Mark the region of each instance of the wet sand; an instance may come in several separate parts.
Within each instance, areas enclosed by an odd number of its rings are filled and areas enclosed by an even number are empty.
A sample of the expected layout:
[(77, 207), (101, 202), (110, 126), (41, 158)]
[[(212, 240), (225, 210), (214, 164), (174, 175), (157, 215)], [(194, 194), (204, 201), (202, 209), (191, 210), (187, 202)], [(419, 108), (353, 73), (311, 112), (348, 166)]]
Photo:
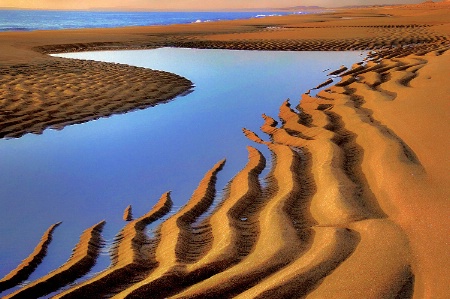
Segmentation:
[[(55, 298), (108, 297), (123, 298), (446, 298), (450, 293), (449, 278), (449, 162), (447, 150), (450, 146), (448, 132), (450, 89), (448, 83), (450, 64), (450, 4), (441, 3), (367, 9), (339, 10), (318, 15), (274, 17), (262, 19), (173, 26), (16, 33), (0, 33), (1, 109), (0, 133), (5, 137), (17, 137), (30, 132), (37, 133), (48, 127), (62, 128), (66, 125), (146, 107), (168, 100), (192, 88), (190, 81), (175, 75), (121, 65), (52, 58), (46, 53), (110, 49), (139, 49), (165, 46), (207, 48), (269, 50), (373, 50), (365, 61), (356, 62), (351, 69), (343, 68), (330, 73), (341, 77), (339, 82), (312, 96), (305, 90), (301, 100), (281, 102), (279, 116), (263, 115), (261, 132), (242, 131), (251, 141), (269, 148), (272, 156), (267, 158), (250, 146), (248, 164), (227, 184), (225, 198), (209, 215), (204, 214), (214, 203), (216, 175), (225, 166), (225, 160), (219, 162), (207, 173), (187, 204), (162, 223), (151, 238), (143, 233), (145, 226), (167, 213), (171, 209), (170, 193), (164, 193), (157, 205), (147, 214), (128, 223), (118, 235), (110, 268), (82, 283), (70, 286)], [(85, 232), (68, 262), (55, 271), (17, 290), (5, 298), (28, 298), (34, 291), (40, 294), (53, 292), (86, 273), (94, 263), (101, 243), (101, 222)], [(259, 177), (267, 159), (271, 159), (270, 173), (264, 178)]]

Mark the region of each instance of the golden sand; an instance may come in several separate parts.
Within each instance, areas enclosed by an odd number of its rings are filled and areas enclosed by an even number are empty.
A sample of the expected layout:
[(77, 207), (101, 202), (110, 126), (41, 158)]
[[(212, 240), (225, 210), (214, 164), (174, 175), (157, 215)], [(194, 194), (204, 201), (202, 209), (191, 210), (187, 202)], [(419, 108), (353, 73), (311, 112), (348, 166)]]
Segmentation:
[[(351, 69), (343, 67), (330, 73), (342, 77), (340, 82), (312, 96), (306, 91), (298, 105), (294, 101), (281, 103), (278, 123), (275, 116), (263, 115), (261, 134), (244, 129), (244, 133), (250, 140), (268, 147), (272, 156), (271, 169), (263, 184), (259, 177), (265, 166), (265, 159), (259, 151), (249, 146), (249, 162), (228, 184), (224, 199), (208, 216), (202, 217), (214, 201), (216, 176), (226, 161), (220, 161), (207, 173), (188, 203), (160, 224), (154, 236), (149, 239), (144, 232), (145, 226), (168, 213), (172, 205), (167, 192), (149, 213), (128, 223), (117, 237), (111, 267), (82, 283), (72, 285), (55, 298), (372, 298), (446, 298), (450, 297), (449, 224), (449, 157), (450, 139), (448, 135), (450, 92), (448, 77), (450, 66), (450, 5), (447, 1), (442, 3), (343, 10), (316, 15), (276, 17), (261, 19), (156, 27), (78, 30), (0, 34), (0, 85), (1, 137), (16, 137), (50, 127), (60, 128), (70, 124), (150, 106), (169, 99), (189, 89), (192, 83), (176, 75), (120, 65), (51, 58), (44, 53), (72, 51), (173, 46), (205, 48), (269, 50), (373, 50), (365, 61), (356, 62)], [(102, 222), (85, 233), (70, 260), (59, 269), (16, 291), (6, 298), (30, 298), (31, 294), (42, 294), (55, 291), (87, 272), (98, 254)], [(112, 94), (94, 92), (99, 89), (108, 90), (123, 76), (128, 76)], [(103, 98), (115, 99), (109, 107), (97, 104)]]

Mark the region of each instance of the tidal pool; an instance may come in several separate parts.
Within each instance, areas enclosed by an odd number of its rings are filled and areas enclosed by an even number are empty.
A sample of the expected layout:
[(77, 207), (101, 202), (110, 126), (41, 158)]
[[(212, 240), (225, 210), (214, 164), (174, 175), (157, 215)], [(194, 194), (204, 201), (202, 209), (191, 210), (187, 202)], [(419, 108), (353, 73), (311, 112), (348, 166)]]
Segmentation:
[[(279, 105), (289, 97), (293, 107), (297, 106), (301, 94), (327, 80), (327, 72), (362, 60), (363, 52), (287, 52), (208, 50), (169, 48), (151, 50), (88, 52), (57, 55), (63, 57), (121, 63), (172, 72), (190, 79), (196, 85), (192, 93), (158, 106), (68, 127), (60, 131), (47, 130), (41, 135), (28, 134), (18, 139), (0, 140), (0, 278), (16, 267), (33, 249), (46, 229), (53, 223), (63, 222), (55, 231), (47, 256), (29, 280), (35, 279), (56, 268), (67, 260), (82, 231), (102, 220), (107, 220), (103, 235), (109, 245), (115, 235), (125, 224), (121, 217), (127, 205), (133, 205), (133, 214), (138, 217), (149, 211), (164, 192), (171, 190), (176, 209), (186, 203), (204, 174), (219, 160), (227, 158), (225, 168), (220, 172), (217, 186), (218, 192), (247, 162), (246, 146), (250, 145), (265, 150), (245, 138), (241, 131), (243, 127), (256, 131), (262, 123), (261, 113), (277, 118)], [(102, 261), (94, 269), (98, 271), (108, 265), (106, 249)]]

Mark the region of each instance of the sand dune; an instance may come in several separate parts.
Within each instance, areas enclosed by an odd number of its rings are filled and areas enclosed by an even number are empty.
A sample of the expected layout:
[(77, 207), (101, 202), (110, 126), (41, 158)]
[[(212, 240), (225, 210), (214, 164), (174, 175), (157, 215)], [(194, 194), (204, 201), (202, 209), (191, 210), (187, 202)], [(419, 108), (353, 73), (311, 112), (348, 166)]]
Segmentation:
[[(307, 224), (300, 216), (303, 211), (296, 200), (300, 193), (298, 174), (294, 171), (288, 175), (282, 170), (287, 168), (293, 170), (300, 164), (298, 154), (287, 146), (271, 145), (270, 149), (274, 155), (273, 167), (269, 180), (267, 202), (258, 215), (259, 234), (253, 249), (241, 262), (189, 288), (173, 298), (189, 298), (199, 296), (207, 298), (230, 297), (235, 296), (247, 288), (257, 283), (263, 277), (272, 273), (288, 264), (301, 252), (307, 247), (311, 236), (311, 232)], [(292, 219), (295, 214), (296, 219)]]
[[(282, 269), (269, 276), (253, 287), (235, 297), (236, 298), (292, 298), (295, 296), (299, 298), (310, 290), (314, 288), (318, 281), (332, 271), (350, 255), (355, 248), (359, 240), (358, 235), (348, 229), (328, 227), (314, 227), (314, 239), (309, 249), (300, 257)], [(277, 278), (283, 277), (282, 281)]]
[(144, 276), (143, 279), (116, 295), (115, 298), (140, 298), (149, 293), (157, 297), (162, 298), (166, 297), (167, 292), (173, 292), (168, 286), (182, 286), (182, 278), (185, 271), (186, 264), (193, 260), (202, 253), (208, 240), (203, 239), (205, 228), (196, 226), (195, 222), (209, 207), (212, 204), (215, 197), (215, 189), (216, 175), (223, 167), (225, 160), (217, 163), (205, 176), (186, 205), (175, 214), (165, 221), (157, 230), (160, 236), (154, 249), (154, 258), (157, 263), (157, 267)]
[[(226, 161), (219, 161), (204, 177), (188, 202), (159, 225), (151, 239), (145, 235), (145, 227), (170, 211), (172, 205), (167, 192), (149, 213), (128, 223), (117, 236), (110, 267), (84, 282), (71, 286), (54, 298), (384, 298), (447, 298), (449, 294), (448, 224), (449, 198), (448, 122), (450, 46), (448, 2), (396, 8), (355, 9), (309, 16), (299, 16), (193, 25), (147, 28), (95, 30), (104, 34), (99, 42), (91, 38), (65, 37), (66, 43), (50, 42), (47, 33), (41, 33), (42, 42), (32, 41), (30, 45), (42, 52), (134, 47), (141, 48), (164, 45), (232, 49), (331, 50), (369, 49), (368, 57), (348, 68), (344, 66), (328, 74), (340, 77), (340, 82), (318, 92), (316, 96), (305, 92), (296, 108), (287, 100), (281, 104), (278, 119), (264, 114), (260, 133), (244, 129), (244, 134), (259, 147), (267, 147), (272, 155), (271, 169), (266, 178), (259, 177), (265, 166), (266, 157), (253, 147), (249, 147), (248, 163), (225, 187), (223, 200), (210, 211), (216, 196), (215, 180)], [(1, 104), (10, 115), (2, 121), (2, 136), (19, 136), (27, 132), (36, 132), (50, 126), (60, 126), (90, 119), (93, 111), (100, 111), (96, 117), (141, 107), (139, 102), (120, 102), (128, 87), (151, 86), (141, 94), (158, 93), (171, 83), (178, 86), (172, 96), (191, 86), (191, 82), (169, 74), (160, 74), (126, 66), (101, 63), (45, 59), (33, 51), (40, 64), (2, 67)], [(85, 232), (69, 261), (53, 272), (23, 287), (4, 298), (34, 298), (60, 289), (86, 273), (95, 261), (101, 241), (102, 222)], [(112, 74), (111, 81), (130, 74), (116, 92), (82, 98), (81, 92), (92, 89), (108, 89), (108, 80), (101, 78), (105, 70)], [(82, 80), (77, 85), (72, 82), (81, 75), (75, 71), (82, 63), (97, 86)], [(92, 106), (92, 98), (112, 98), (116, 93), (119, 100), (108, 107)], [(81, 97), (73, 107), (62, 99)], [(57, 66), (64, 70), (49, 75), (48, 70)], [(151, 43), (140, 34), (154, 33)], [(30, 116), (31, 112), (41, 116), (42, 123)], [(114, 43), (109, 34), (121, 32)], [(81, 112), (68, 119), (67, 111)], [(134, 39), (127, 39), (129, 32), (136, 32)], [(50, 95), (49, 101), (44, 101), (43, 96)]]
[(264, 168), (265, 162), (264, 156), (258, 151), (252, 147), (248, 147), (249, 155), (249, 161), (245, 168), (231, 180), (225, 191), (226, 192), (225, 199), (218, 206), (211, 216), (206, 218), (202, 224), (210, 228), (207, 238), (211, 240), (210, 250), (208, 251), (193, 263), (187, 265), (187, 271), (190, 275), (198, 277), (208, 277), (225, 269), (231, 265), (239, 261), (250, 252), (254, 245), (255, 239), (258, 234), (257, 229), (256, 216), (260, 206), (264, 203), (261, 197), (262, 192), (258, 176)]

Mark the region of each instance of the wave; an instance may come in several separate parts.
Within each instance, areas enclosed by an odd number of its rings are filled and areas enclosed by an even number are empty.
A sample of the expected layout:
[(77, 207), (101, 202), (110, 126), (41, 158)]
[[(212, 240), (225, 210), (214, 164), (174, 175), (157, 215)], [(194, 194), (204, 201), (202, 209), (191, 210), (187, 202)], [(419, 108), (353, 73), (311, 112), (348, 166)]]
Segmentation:
[(282, 14), (259, 14), (254, 17), (256, 18), (270, 17), (277, 16), (282, 16)]
[[(204, 20), (198, 19), (195, 21), (191, 23), (201, 23), (212, 22), (212, 20)], [(219, 20), (214, 20), (217, 21), (221, 21)]]

